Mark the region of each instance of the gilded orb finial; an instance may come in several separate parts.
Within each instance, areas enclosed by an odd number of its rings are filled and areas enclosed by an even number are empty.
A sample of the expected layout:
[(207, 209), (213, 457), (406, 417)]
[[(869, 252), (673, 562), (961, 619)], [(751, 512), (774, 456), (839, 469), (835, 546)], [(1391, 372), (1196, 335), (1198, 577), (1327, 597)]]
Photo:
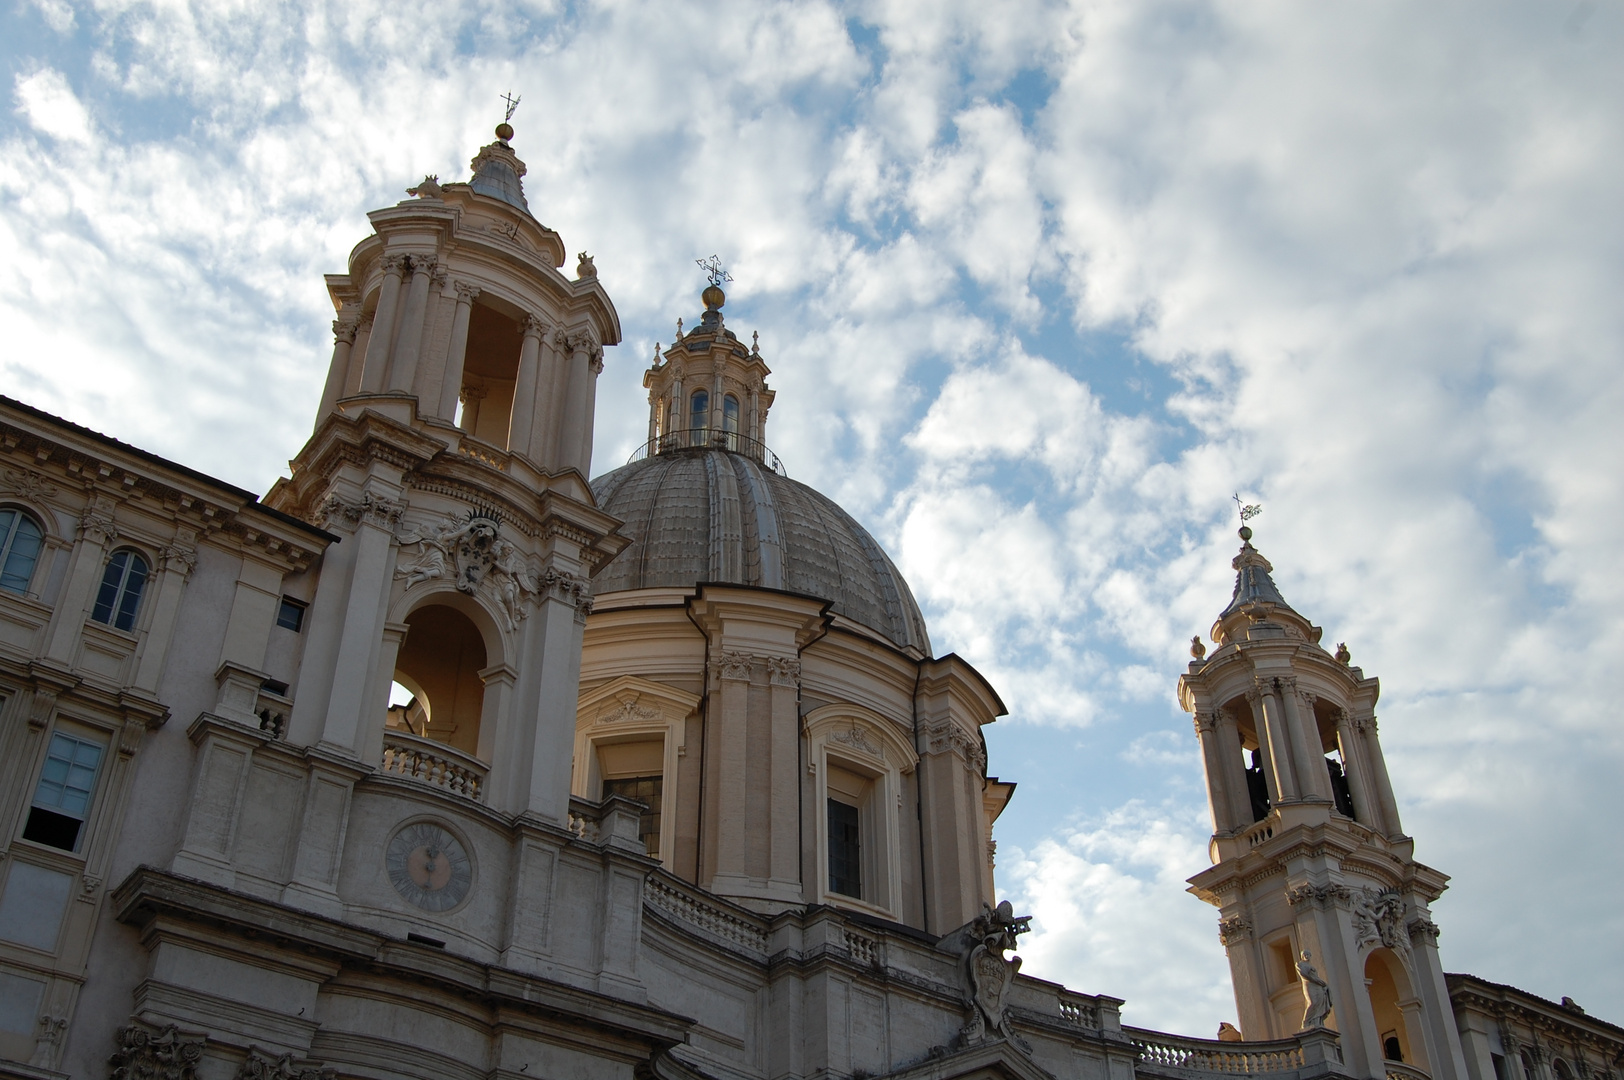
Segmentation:
[(510, 122), (520, 102), (521, 98), (510, 93), (501, 96), (506, 104), (504, 119), (495, 129), (496, 138), (506, 143), (515, 134)]
[(1244, 504), (1236, 492), (1232, 497), (1237, 506), (1241, 523), (1238, 534), (1244, 543), (1249, 543), (1254, 531), (1245, 523), (1262, 512), (1262, 505)]

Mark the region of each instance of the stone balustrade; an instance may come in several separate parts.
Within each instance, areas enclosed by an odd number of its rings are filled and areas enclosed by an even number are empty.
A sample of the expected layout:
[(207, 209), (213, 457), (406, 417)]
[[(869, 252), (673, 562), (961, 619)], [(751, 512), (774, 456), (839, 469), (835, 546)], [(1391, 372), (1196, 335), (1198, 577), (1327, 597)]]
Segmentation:
[[(768, 935), (765, 929), (702, 896), (697, 890), (690, 891), (673, 878), (657, 873), (647, 879), (643, 895), (645, 903), (667, 916), (755, 953), (765, 955), (768, 947)], [(871, 951), (874, 943), (868, 941)]]
[(445, 744), (395, 730), (385, 730), (382, 762), (382, 772), (411, 778), (477, 802), (482, 801), (488, 770), (484, 763)]
[(1387, 1060), (1384, 1064), (1386, 1080), (1431, 1080), (1428, 1073), (1411, 1065)]
[(1141, 1029), (1125, 1028), (1125, 1032), (1138, 1050), (1141, 1066), (1149, 1066), (1156, 1071), (1167, 1069), (1189, 1072), (1240, 1075), (1295, 1073), (1303, 1067), (1305, 1055), (1298, 1039), (1263, 1042), (1230, 1042), (1189, 1038)]

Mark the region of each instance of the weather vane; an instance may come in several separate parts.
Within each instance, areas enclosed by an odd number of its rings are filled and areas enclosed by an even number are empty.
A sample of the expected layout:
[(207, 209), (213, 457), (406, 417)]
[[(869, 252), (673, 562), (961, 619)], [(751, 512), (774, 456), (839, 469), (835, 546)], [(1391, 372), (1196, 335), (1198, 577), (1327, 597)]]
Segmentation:
[(1229, 496), (1234, 500), (1234, 507), (1241, 512), (1241, 528), (1246, 528), (1246, 522), (1263, 512), (1263, 508), (1256, 505), (1241, 502), (1241, 491)]
[(517, 108), (521, 101), (521, 97), (515, 96), (510, 92), (501, 96), (506, 103), (506, 110), (504, 118), (504, 123), (509, 123)]
[(714, 254), (707, 259), (696, 259), (696, 265), (707, 272), (710, 284), (718, 287), (725, 282), (732, 282), (734, 277), (722, 267), (719, 257)]

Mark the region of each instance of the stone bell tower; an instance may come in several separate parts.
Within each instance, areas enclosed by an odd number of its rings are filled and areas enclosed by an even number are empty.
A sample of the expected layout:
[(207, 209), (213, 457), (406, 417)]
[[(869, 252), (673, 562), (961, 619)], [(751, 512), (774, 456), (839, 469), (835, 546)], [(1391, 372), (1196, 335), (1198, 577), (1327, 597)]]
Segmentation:
[(1447, 877), (1413, 859), (1413, 840), (1403, 832), (1376, 729), (1377, 680), (1351, 664), (1345, 645), (1332, 654), (1320, 646), (1322, 631), (1290, 607), (1271, 578), (1272, 565), (1250, 542), (1252, 530), (1243, 524), (1234, 595), (1210, 631), (1217, 648), (1209, 656), (1198, 637), (1192, 643), (1193, 661), (1179, 683), (1180, 702), (1196, 719), (1214, 827), (1210, 868), (1190, 879), (1192, 893), (1220, 909), (1220, 937), (1228, 953), (1242, 1033), (1249, 1041), (1288, 1037), (1330, 1008), (1322, 1024), (1339, 1032), (1344, 1065), (1358, 1077), (1426, 1076), (1439, 1080), (1464, 1080), (1465, 1069), (1428, 907), (1446, 888)]
[[(337, 312), (334, 350), (314, 433), (266, 501), (278, 509), (320, 524), (341, 538), (324, 559), (308, 615), (307, 643), (294, 691), (288, 738), (372, 768), (423, 776), (500, 812), (566, 821), (580, 649), (592, 575), (623, 546), (614, 519), (596, 509), (587, 481), (592, 451), (595, 387), (605, 347), (620, 340), (618, 315), (584, 252), (571, 279), (560, 272), (566, 249), (558, 234), (533, 217), (522, 187), (525, 166), (510, 146), (513, 130), (505, 121), (473, 160), (470, 181), (442, 184), (432, 176), (407, 192), (414, 198), (368, 215), (375, 231), (353, 249), (347, 273), (326, 278)], [(410, 707), (389, 709), (392, 683), (413, 693)], [(335, 765), (337, 790), (349, 783)]]

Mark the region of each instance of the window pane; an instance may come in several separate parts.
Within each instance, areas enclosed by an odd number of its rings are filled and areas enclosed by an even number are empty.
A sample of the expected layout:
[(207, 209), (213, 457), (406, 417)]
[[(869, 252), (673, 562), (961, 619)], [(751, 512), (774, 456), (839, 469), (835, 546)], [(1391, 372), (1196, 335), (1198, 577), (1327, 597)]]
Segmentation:
[(122, 599), (119, 604), (116, 625), (118, 629), (127, 631), (133, 629), (135, 618), (148, 574), (148, 568), (144, 560), (138, 555), (132, 555), (127, 575), (125, 579)]
[(126, 551), (119, 551), (114, 553), (106, 565), (95, 605), (92, 614), (92, 620), (105, 624), (110, 623), (124, 579), (130, 553)]
[(43, 540), (41, 529), (30, 517), (14, 509), (0, 510), (0, 588), (19, 593), (26, 593)]
[(51, 741), (33, 802), (35, 806), (47, 808), (78, 817), (83, 817), (93, 790), (103, 748), (96, 743), (56, 731)]
[(603, 797), (620, 796), (632, 799), (645, 804), (647, 808), (640, 816), (640, 835), (644, 843), (647, 854), (652, 857), (659, 858), (660, 829), (663, 775), (612, 779), (603, 781)]
[(862, 894), (861, 883), (861, 865), (860, 816), (858, 808), (831, 798), (828, 802), (829, 892), (860, 898)]
[(276, 625), (299, 633), (302, 628), (302, 621), (305, 610), (305, 606), (297, 601), (284, 597), (281, 602)]

